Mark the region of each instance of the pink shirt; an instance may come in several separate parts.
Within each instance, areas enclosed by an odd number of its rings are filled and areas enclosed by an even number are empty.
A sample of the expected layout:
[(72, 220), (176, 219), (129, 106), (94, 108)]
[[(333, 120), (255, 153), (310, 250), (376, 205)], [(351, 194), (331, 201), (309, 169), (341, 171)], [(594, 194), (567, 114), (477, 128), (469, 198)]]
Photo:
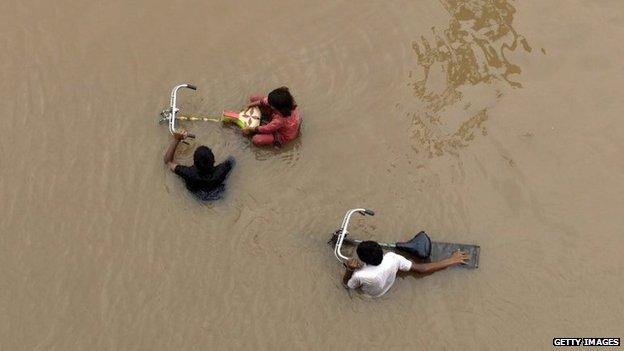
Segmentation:
[(272, 134), (275, 136), (278, 143), (283, 144), (296, 138), (297, 138), (299, 133), (300, 119), (297, 109), (292, 110), (290, 117), (285, 117), (278, 111), (270, 107), (268, 103), (268, 98), (264, 97), (262, 100), (262, 107), (269, 107), (271, 111), (271, 118), (269, 123), (258, 127), (257, 131), (261, 134)]

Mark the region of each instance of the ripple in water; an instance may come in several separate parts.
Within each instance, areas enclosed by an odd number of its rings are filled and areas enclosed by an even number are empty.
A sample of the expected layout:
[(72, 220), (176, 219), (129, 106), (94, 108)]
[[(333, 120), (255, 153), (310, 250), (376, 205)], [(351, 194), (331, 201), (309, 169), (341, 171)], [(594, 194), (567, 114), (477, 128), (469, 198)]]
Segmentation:
[(289, 142), (285, 145), (279, 148), (275, 147), (271, 148), (254, 148), (254, 151), (256, 159), (262, 161), (272, 159), (276, 159), (280, 161), (280, 163), (287, 165), (288, 167), (292, 167), (296, 165), (300, 157), (301, 136), (294, 140)]
[(485, 123), (488, 118), (488, 107), (503, 95), (503, 88), (521, 88), (520, 83), (511, 79), (512, 75), (521, 74), (521, 68), (508, 60), (505, 54), (520, 49), (530, 53), (532, 50), (525, 38), (512, 27), (513, 17), (517, 10), (506, 0), (439, 0), (451, 17), (447, 28), (440, 30), (433, 26), (431, 36), (421, 36), (419, 41), (413, 43), (413, 49), (417, 56), (419, 69), (418, 79), (410, 84), (415, 94), (424, 105), (420, 110), (412, 114), (412, 137), (414, 150), (425, 153), (429, 157), (439, 156), (446, 153), (457, 154), (460, 149), (467, 146), (478, 134), (486, 134)]

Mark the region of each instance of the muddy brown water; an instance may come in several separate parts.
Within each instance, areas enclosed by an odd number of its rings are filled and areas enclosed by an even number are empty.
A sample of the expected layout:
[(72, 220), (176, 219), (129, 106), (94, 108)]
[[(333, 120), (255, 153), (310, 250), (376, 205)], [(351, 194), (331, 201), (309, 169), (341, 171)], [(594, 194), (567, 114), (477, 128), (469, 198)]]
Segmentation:
[[(553, 337), (593, 336), (622, 337), (623, 325), (624, 124), (623, 111), (624, 4), (620, 1), (545, 1), (477, 0), (277, 2), (119, 1), (104, 2), (5, 0), (0, 5), (1, 128), (0, 160), (0, 350), (358, 350), (374, 348), (440, 350), (551, 350)], [(178, 157), (188, 163), (197, 144), (211, 145), (220, 160), (231, 154), (238, 159), (225, 200), (207, 205), (196, 202), (161, 162), (168, 139), (166, 127), (157, 125), (158, 112), (167, 105), (170, 88), (178, 82), (193, 82), (200, 90), (181, 92), (180, 108), (190, 114), (209, 115), (241, 106), (249, 94), (287, 84), (298, 100), (304, 120), (301, 140), (282, 150), (256, 150), (235, 130), (200, 122), (185, 125), (198, 136), (197, 141), (181, 148)], [(355, 220), (352, 232), (365, 239), (402, 240), (423, 229), (437, 240), (481, 244), (481, 265), (475, 272), (455, 268), (422, 278), (402, 277), (385, 297), (372, 301), (341, 288), (341, 268), (326, 243), (347, 209), (358, 206), (375, 209), (377, 217)]]

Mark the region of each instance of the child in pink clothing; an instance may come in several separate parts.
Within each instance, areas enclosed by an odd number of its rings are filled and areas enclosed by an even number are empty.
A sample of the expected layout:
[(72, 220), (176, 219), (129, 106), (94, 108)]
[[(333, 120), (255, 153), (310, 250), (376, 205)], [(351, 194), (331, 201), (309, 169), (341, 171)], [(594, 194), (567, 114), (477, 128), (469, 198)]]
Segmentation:
[(298, 137), (299, 133), (300, 119), (295, 102), (287, 87), (281, 87), (270, 92), (267, 97), (257, 95), (251, 96), (249, 107), (258, 106), (261, 110), (263, 115), (269, 116), (270, 120), (267, 124), (261, 125), (255, 128), (246, 128), (242, 131), (247, 135), (253, 135), (252, 141), (255, 146), (268, 146), (272, 145), (281, 146), (290, 141)]

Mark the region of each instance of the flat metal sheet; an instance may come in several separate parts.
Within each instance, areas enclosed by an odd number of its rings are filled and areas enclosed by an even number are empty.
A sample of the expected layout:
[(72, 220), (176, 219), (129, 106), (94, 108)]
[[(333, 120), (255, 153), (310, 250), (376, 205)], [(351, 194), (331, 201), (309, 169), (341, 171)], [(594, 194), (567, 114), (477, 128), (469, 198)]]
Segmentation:
[(467, 244), (462, 244), (442, 242), (432, 242), (432, 246), (431, 253), (430, 257), (432, 261), (436, 261), (441, 260), (447, 258), (455, 251), (459, 250), (463, 251), (468, 252), (470, 259), (465, 265), (460, 265), (456, 267), (460, 267), (470, 269), (474, 269), (478, 268), (480, 251), (480, 246)]

